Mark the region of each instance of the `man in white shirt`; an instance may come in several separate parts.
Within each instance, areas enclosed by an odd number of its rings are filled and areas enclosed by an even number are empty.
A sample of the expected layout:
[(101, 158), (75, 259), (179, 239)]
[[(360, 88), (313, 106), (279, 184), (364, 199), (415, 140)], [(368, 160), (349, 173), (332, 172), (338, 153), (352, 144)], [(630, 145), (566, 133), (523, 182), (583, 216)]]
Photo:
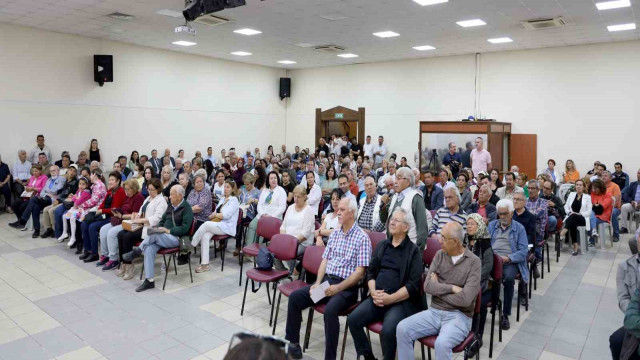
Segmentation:
[(369, 159), (373, 160), (373, 144), (371, 144), (371, 136), (369, 135), (368, 134), (366, 138), (366, 142), (363, 146), (364, 156), (368, 156), (370, 158)]
[[(12, 189), (17, 199), (22, 193), (30, 177), (30, 172), (32, 164), (31, 162), (27, 160), (27, 154), (25, 150), (18, 150), (18, 160), (15, 161), (12, 171), (12, 176), (13, 180)], [(10, 203), (10, 198), (9, 200), (5, 199), (6, 203)]]
[(214, 156), (212, 151), (212, 147), (208, 147), (207, 150), (207, 154), (204, 158), (205, 161), (209, 159), (214, 167), (217, 165), (215, 156)]
[(38, 162), (40, 153), (45, 153), (47, 159), (52, 159), (52, 156), (50, 148), (48, 148), (45, 144), (45, 140), (43, 135), (38, 135), (37, 138), (37, 146), (32, 149), (29, 155), (29, 161), (33, 164), (39, 163)]
[(396, 180), (396, 166), (395, 162), (390, 162), (388, 165), (388, 172), (382, 176), (378, 179), (378, 187), (384, 191), (385, 192), (386, 192), (392, 189), (386, 189), (386, 185), (388, 181), (388, 178), (392, 180), (391, 184), (395, 184)]
[(382, 160), (386, 157), (387, 151), (387, 146), (384, 142), (384, 138), (381, 134), (378, 138), (378, 144), (373, 146), (374, 163), (376, 168), (380, 167), (381, 163), (382, 165)]
[[(315, 169), (315, 163), (311, 160), (310, 160), (306, 162), (306, 172), (311, 171), (314, 173), (315, 183), (319, 185), (320, 181), (319, 175)], [(307, 187), (307, 183), (306, 176), (303, 176), (300, 182), (300, 185), (304, 186), (305, 188)]]
[(471, 151), (470, 157), (472, 168), (473, 173), (476, 174), (482, 171), (486, 171), (491, 168), (492, 162), (490, 153), (484, 149), (483, 145), (483, 140), (481, 137), (477, 137), (475, 141), (476, 149)]

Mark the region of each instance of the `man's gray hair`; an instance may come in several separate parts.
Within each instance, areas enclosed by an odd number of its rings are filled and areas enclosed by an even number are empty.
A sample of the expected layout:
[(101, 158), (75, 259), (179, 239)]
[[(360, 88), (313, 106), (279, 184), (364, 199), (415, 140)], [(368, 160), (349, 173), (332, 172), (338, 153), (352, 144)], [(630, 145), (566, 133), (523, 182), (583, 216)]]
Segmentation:
[(393, 212), (393, 214), (400, 213), (403, 215), (403, 219), (404, 221), (408, 226), (408, 228), (411, 228), (414, 224), (413, 217), (411, 216), (409, 216), (409, 212), (403, 208), (399, 207), (397, 207)]
[(90, 166), (94, 166), (94, 165), (98, 167), (98, 168), (100, 167), (100, 163), (99, 162), (94, 160), (95, 161), (91, 161)]
[(496, 205), (497, 210), (498, 209), (502, 208), (506, 208), (510, 211), (508, 212), (512, 212), (515, 210), (514, 205), (512, 200), (508, 199), (500, 199)]
[(415, 185), (415, 174), (408, 168), (406, 167), (402, 167), (396, 171), (396, 174), (398, 174), (408, 179), (410, 183), (409, 187), (413, 188)]
[(180, 162), (182, 164), (183, 163), (181, 158), (177, 158), (174, 160), (176, 164), (177, 163)]
[(484, 189), (488, 191), (489, 192), (491, 192), (491, 189), (489, 185), (487, 184), (483, 184), (485, 185), (482, 185), (478, 188), (480, 189)]
[(539, 181), (535, 179), (532, 179), (527, 182), (528, 185), (532, 184), (539, 188), (540, 186)]
[(356, 216), (358, 210), (358, 206), (356, 201), (354, 197), (343, 197), (341, 201), (345, 199), (348, 201), (348, 208), (352, 213), (353, 211), (354, 217)]
[(26, 153), (26, 150), (22, 149), (21, 149), (19, 150), (18, 151), (18, 155), (22, 154), (23, 153), (27, 154)]
[(451, 237), (457, 240), (462, 243), (464, 238), (464, 230), (462, 226), (458, 223), (453, 221), (448, 223), (444, 226), (449, 226), (451, 233)]
[[(515, 191), (514, 189), (513, 195), (520, 194), (524, 195), (523, 196), (523, 197), (527, 197), (526, 196), (523, 189), (521, 188), (516, 187)], [(488, 185), (487, 186), (488, 188)]]
[(443, 194), (444, 192), (445, 196), (448, 191), (453, 191), (454, 193), (457, 197), (459, 204), (461, 201), (461, 196), (458, 190), (454, 187), (447, 187), (446, 189), (445, 187)]
[(182, 197), (186, 196), (185, 195), (185, 190), (181, 185), (177, 184), (172, 186), (170, 191), (174, 191), (179, 195)]
[(187, 163), (190, 167), (192, 164), (191, 165), (191, 161), (188, 161), (188, 160), (184, 162), (183, 165), (187, 165)]
[[(207, 175), (206, 170), (202, 168), (201, 168), (194, 173), (194, 177), (197, 176), (201, 176), (205, 178), (206, 180)], [(206, 181), (205, 182), (206, 184)]]

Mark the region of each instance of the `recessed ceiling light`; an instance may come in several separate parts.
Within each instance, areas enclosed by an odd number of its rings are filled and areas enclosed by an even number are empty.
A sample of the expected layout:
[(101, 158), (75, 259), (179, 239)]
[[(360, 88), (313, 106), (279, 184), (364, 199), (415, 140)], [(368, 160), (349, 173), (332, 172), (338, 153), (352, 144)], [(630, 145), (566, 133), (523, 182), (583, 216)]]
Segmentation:
[(290, 65), (288, 64), (296, 64), (296, 61), (288, 60), (280, 60), (282, 61), (278, 61), (278, 63)]
[(444, 3), (448, 2), (450, 0), (412, 0), (418, 4), (424, 6), (437, 4)]
[(345, 54), (341, 54), (337, 55), (338, 57), (347, 58), (353, 58), (358, 57), (358, 55), (349, 53)]
[(248, 56), (253, 54), (249, 52), (239, 51), (234, 52), (230, 53), (233, 55), (242, 56)]
[(261, 34), (262, 32), (260, 31), (247, 28), (242, 29), (236, 30), (233, 32), (236, 33), (246, 35), (252, 35)]
[(598, 10), (603, 10), (627, 7), (631, 6), (630, 1), (628, 0), (616, 0), (612, 1), (600, 2), (595, 4)]
[(483, 20), (479, 19), (474, 19), (472, 20), (461, 21), (457, 22), (457, 24), (462, 27), (472, 27), (486, 25), (486, 24)]
[(398, 35), (401, 35), (392, 31), (384, 31), (382, 32), (377, 32), (372, 34), (376, 36), (378, 37), (385, 38), (400, 36)]
[(512, 42), (514, 41), (510, 38), (506, 37), (501, 37), (503, 38), (496, 38), (488, 39), (488, 42), (495, 44)]
[(623, 24), (607, 26), (608, 31), (610, 32), (623, 31), (628, 30), (632, 30), (636, 29), (636, 24), (634, 23), (629, 23), (627, 24)]
[(419, 51), (434, 50), (435, 48), (435, 47), (428, 45), (424, 45), (422, 46), (416, 46), (412, 48)]
[(172, 44), (182, 46), (192, 46), (198, 44), (194, 42), (184, 41), (174, 41), (176, 42), (172, 42)]

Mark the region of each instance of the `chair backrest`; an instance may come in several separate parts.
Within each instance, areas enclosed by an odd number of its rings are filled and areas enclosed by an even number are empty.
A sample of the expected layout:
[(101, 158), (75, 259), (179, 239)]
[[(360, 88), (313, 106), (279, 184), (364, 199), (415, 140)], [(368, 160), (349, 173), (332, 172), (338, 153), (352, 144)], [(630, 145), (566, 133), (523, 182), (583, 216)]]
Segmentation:
[(195, 232), (195, 228), (197, 220), (196, 220), (194, 216), (192, 223), (192, 224), (189, 231), (189, 236), (191, 237), (193, 236)]
[(381, 232), (369, 232), (368, 235), (370, 239), (372, 248), (372, 253), (374, 252), (379, 243), (380, 243), (385, 240), (386, 240), (387, 237), (385, 233)]
[(320, 265), (322, 261), (322, 255), (325, 249), (325, 246), (308, 246), (305, 250), (302, 263), (303, 267), (307, 273), (316, 274), (318, 273)]
[(271, 240), (268, 246), (269, 251), (273, 254), (276, 259), (283, 260), (292, 260), (296, 258), (297, 254), (298, 242), (297, 238), (291, 235), (285, 234), (276, 234), (271, 237)]
[(324, 198), (321, 197), (318, 208), (318, 213), (316, 214), (318, 218), (321, 218), (324, 210)]
[(503, 276), (503, 261), (502, 259), (499, 255), (495, 254), (493, 256), (493, 267), (491, 275), (495, 282), (500, 284)]
[(267, 241), (271, 239), (272, 237), (280, 232), (280, 228), (282, 221), (276, 217), (268, 216), (263, 216), (259, 219), (256, 231), (257, 235), (262, 237)]
[(435, 255), (441, 248), (440, 242), (439, 242), (438, 238), (434, 237), (431, 237), (427, 239), (426, 249), (423, 252), (423, 264), (427, 266), (427, 267), (430, 266), (431, 262), (432, 262)]
[(481, 309), (482, 299), (482, 291), (480, 288), (480, 290), (475, 301), (476, 301), (475, 303), (474, 314), (479, 314)]
[(316, 230), (320, 229), (321, 225), (321, 223), (317, 221), (315, 223), (315, 230)]

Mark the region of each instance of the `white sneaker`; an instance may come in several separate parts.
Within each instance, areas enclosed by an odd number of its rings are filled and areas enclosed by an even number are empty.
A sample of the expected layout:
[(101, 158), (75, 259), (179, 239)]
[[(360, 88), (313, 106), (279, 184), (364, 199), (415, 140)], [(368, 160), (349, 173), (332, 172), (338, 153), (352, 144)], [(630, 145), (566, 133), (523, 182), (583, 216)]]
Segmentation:
[(76, 240), (75, 236), (71, 237), (67, 245), (69, 247), (73, 246), (75, 244)]
[(57, 242), (62, 242), (66, 239), (68, 238), (68, 234), (64, 233), (57, 239), (59, 241)]

